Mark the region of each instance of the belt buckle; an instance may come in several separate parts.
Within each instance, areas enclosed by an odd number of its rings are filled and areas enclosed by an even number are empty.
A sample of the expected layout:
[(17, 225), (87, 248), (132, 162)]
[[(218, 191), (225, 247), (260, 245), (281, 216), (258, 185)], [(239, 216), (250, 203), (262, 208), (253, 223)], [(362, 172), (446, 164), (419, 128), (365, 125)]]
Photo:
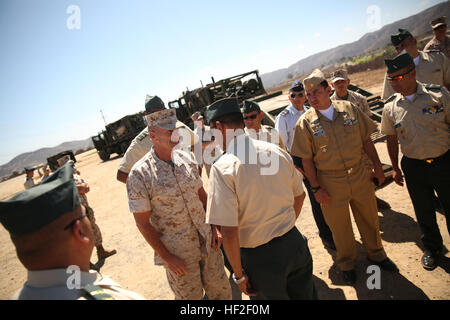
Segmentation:
[(434, 161), (434, 159), (427, 159), (425, 160), (428, 164), (432, 164)]
[(349, 176), (353, 171), (353, 168), (349, 168), (351, 169), (347, 169), (346, 171)]

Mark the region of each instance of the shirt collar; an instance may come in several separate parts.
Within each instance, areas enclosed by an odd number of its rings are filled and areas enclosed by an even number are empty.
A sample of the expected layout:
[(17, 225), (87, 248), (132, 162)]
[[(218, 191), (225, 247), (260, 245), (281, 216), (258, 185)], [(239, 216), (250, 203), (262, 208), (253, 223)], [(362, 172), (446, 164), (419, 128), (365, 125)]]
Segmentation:
[(292, 103), (288, 106), (288, 110), (293, 114), (296, 115), (300, 113), (305, 112), (306, 110), (305, 106), (303, 106), (303, 111), (300, 111), (293, 106)]
[[(47, 287), (67, 285), (67, 280), (73, 273), (67, 272), (67, 269), (50, 269), (48, 270), (39, 270), (35, 271), (29, 270), (28, 271), (27, 285), (34, 287)], [(89, 284), (92, 284), (98, 280), (100, 280), (103, 278), (100, 274), (93, 270), (91, 270), (88, 272), (80, 271), (80, 286), (83, 287)]]

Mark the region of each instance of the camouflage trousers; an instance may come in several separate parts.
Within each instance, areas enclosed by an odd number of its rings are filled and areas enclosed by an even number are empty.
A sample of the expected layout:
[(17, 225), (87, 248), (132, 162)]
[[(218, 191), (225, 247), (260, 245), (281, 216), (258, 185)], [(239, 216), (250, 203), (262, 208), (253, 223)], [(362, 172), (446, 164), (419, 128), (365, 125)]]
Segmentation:
[(85, 206), (86, 212), (86, 214), (91, 224), (94, 236), (94, 240), (95, 244), (96, 247), (100, 245), (102, 245), (102, 235), (100, 230), (98, 226), (95, 221), (94, 212), (92, 208), (88, 206)]
[(175, 275), (166, 267), (167, 278), (170, 286), (175, 295), (175, 300), (202, 300), (204, 293), (207, 295), (209, 300), (231, 300), (231, 287), (225, 272), (224, 265), (224, 259), (221, 250), (216, 251), (212, 248), (207, 256), (202, 254), (201, 261), (191, 262), (186, 261), (187, 265), (188, 274), (180, 276)]

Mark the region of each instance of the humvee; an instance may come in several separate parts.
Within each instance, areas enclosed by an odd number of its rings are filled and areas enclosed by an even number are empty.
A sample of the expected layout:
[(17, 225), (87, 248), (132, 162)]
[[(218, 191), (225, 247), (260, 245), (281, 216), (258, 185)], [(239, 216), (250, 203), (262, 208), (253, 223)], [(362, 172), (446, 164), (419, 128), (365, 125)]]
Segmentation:
[(116, 153), (120, 155), (125, 153), (131, 142), (146, 126), (146, 120), (145, 122), (144, 112), (140, 112), (135, 114), (126, 116), (116, 121), (105, 126), (105, 129), (96, 136), (91, 137), (91, 138), (101, 160), (107, 161), (112, 153)]

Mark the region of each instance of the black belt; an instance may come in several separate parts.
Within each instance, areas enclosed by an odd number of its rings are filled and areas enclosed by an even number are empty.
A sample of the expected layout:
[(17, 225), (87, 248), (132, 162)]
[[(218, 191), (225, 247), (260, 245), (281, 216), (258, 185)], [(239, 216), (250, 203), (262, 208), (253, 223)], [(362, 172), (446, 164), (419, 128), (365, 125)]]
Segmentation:
[(435, 158), (430, 158), (422, 160), (411, 158), (409, 158), (405, 156), (405, 158), (412, 160), (428, 163), (426, 164), (432, 164), (436, 162), (438, 162), (447, 158), (450, 156), (450, 151), (448, 151), (442, 155)]

